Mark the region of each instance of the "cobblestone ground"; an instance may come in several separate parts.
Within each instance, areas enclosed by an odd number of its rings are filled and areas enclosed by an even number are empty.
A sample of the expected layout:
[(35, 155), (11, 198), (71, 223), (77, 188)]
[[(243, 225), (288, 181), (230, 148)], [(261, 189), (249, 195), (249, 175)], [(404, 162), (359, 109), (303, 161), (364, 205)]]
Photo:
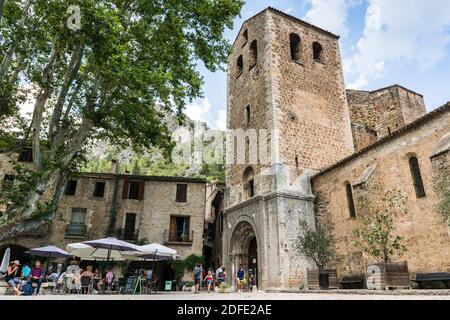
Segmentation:
[(78, 295), (74, 294), (70, 295), (45, 295), (28, 297), (0, 296), (0, 300), (450, 300), (450, 291), (400, 291), (383, 293), (379, 292), (360, 291), (356, 292), (329, 292), (325, 293), (311, 292), (281, 292), (259, 293), (229, 293), (225, 294), (221, 293), (204, 293), (196, 294), (181, 292), (161, 293), (149, 295)]

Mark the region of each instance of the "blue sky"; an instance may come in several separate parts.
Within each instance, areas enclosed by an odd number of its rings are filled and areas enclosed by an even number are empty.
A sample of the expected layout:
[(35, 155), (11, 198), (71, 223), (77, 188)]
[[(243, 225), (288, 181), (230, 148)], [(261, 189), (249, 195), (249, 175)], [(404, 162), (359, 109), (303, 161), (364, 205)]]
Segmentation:
[[(243, 22), (270, 5), (335, 33), (341, 35), (340, 46), (344, 69), (344, 75), (347, 88), (373, 90), (397, 83), (423, 94), (428, 110), (430, 111), (450, 101), (450, 1), (446, 0), (282, 0), (275, 1), (260, 0), (248, 0), (241, 11), (241, 17), (235, 19), (234, 28), (226, 31), (225, 36), (230, 42), (234, 40)], [(224, 129), (226, 111), (226, 73), (222, 72), (211, 73), (202, 66), (197, 67), (204, 78), (204, 99), (199, 99), (187, 106), (186, 112), (188, 116), (196, 120), (206, 121), (210, 127)]]

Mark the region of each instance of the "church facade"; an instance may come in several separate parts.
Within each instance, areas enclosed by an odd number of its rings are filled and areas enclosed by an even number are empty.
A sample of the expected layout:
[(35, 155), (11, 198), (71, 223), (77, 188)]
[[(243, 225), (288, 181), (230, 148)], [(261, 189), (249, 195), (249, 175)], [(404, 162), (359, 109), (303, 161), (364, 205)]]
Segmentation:
[[(450, 269), (450, 239), (447, 226), (440, 221), (434, 209), (436, 200), (433, 189), (433, 175), (448, 168), (449, 156), (450, 108), (448, 104), (427, 115), (422, 95), (397, 85), (372, 92), (345, 90), (338, 36), (275, 9), (267, 8), (244, 23), (236, 39), (229, 59), (227, 121), (227, 186), (225, 200), (222, 254), (225, 268), (233, 276), (240, 263), (255, 274), (259, 288), (297, 288), (306, 281), (306, 270), (315, 266), (295, 252), (294, 241), (299, 233), (299, 219), (305, 220), (313, 227), (316, 222), (315, 203), (319, 192), (334, 227), (332, 231), (339, 236), (339, 259), (335, 262), (341, 276), (360, 273), (367, 257), (352, 245), (352, 228), (358, 224), (357, 213), (349, 216), (347, 191), (356, 192), (359, 185), (374, 177), (380, 178), (389, 185), (401, 185), (410, 196), (408, 204), (411, 213), (399, 227), (410, 249), (404, 258), (409, 262), (411, 271), (434, 270), (445, 271)], [(417, 197), (417, 176), (411, 175), (410, 164), (418, 162), (426, 196)], [(234, 276), (229, 279), (234, 285)]]

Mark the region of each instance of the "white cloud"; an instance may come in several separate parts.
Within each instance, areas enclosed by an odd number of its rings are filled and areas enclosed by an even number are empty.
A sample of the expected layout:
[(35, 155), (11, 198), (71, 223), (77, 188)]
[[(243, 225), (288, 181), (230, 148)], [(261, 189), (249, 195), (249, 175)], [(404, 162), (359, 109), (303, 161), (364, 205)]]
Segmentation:
[(206, 96), (205, 98), (197, 100), (192, 103), (187, 105), (186, 108), (185, 112), (188, 117), (192, 120), (195, 120), (205, 122), (207, 121), (207, 115), (211, 108), (211, 104), (208, 98)]
[(226, 109), (222, 109), (218, 110), (218, 116), (216, 120), (215, 125), (216, 129), (218, 129), (224, 131), (226, 130)]
[(369, 85), (373, 80), (383, 77), (389, 63), (406, 64), (412, 65), (419, 69), (427, 70), (433, 68), (446, 54), (450, 40), (450, 1), (434, 0), (370, 0), (366, 14), (364, 32), (362, 38), (358, 41), (355, 54), (344, 61), (344, 69), (347, 78), (351, 80), (348, 87), (355, 88), (363, 88)]
[(304, 19), (309, 22), (336, 34), (338, 34), (344, 37), (348, 35), (347, 18), (349, 7), (359, 1), (357, 0), (309, 0), (311, 8), (305, 13)]

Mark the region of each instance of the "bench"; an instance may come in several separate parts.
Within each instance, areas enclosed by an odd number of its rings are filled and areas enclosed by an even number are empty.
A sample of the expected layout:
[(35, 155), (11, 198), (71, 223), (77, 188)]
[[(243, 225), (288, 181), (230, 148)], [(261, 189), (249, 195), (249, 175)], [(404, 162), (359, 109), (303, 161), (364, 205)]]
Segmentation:
[[(450, 289), (450, 273), (442, 272), (438, 273), (427, 273), (417, 274), (414, 280), (419, 286), (420, 289)], [(439, 286), (439, 288), (436, 287)]]
[(359, 275), (357, 276), (351, 276), (343, 277), (341, 281), (339, 281), (340, 285), (341, 285), (342, 289), (363, 289), (364, 287), (364, 281), (365, 277), (363, 275)]

